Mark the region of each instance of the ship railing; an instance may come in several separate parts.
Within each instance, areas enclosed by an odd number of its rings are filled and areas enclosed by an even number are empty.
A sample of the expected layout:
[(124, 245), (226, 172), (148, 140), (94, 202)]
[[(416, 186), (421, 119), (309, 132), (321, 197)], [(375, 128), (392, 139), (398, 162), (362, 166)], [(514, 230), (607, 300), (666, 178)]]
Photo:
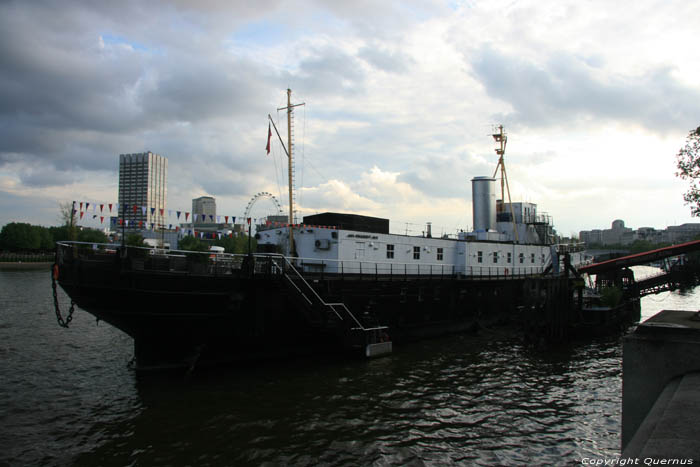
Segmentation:
[(557, 253), (561, 254), (568, 253), (572, 253), (581, 252), (586, 249), (586, 244), (583, 242), (573, 242), (571, 243), (561, 243), (555, 245)]
[(399, 263), (387, 261), (340, 260), (297, 257), (287, 257), (275, 253), (237, 254), (206, 251), (172, 250), (147, 247), (128, 246), (124, 252), (119, 244), (106, 244), (86, 242), (57, 242), (57, 258), (79, 258), (92, 262), (114, 262), (117, 256), (134, 271), (153, 271), (216, 276), (245, 273), (255, 275), (281, 276), (288, 265), (293, 265), (296, 271), (306, 277), (333, 278), (392, 280), (404, 280), (417, 277), (432, 279), (454, 278), (511, 279), (539, 274), (543, 271), (542, 267), (468, 266), (459, 270), (451, 263)]
[(237, 274), (244, 272), (260, 275), (281, 275), (283, 271), (283, 262), (280, 255), (256, 255), (221, 253), (209, 251), (172, 250), (153, 247), (127, 246), (124, 250), (119, 244), (112, 244), (85, 242), (63, 242), (56, 243), (57, 259), (60, 263), (72, 261), (75, 257), (90, 263), (115, 263), (119, 261), (120, 267), (138, 271), (147, 271), (166, 272), (176, 274), (211, 275), (215, 276)]
[(541, 266), (504, 267), (478, 266), (470, 266), (465, 269), (464, 276), (467, 278), (490, 279), (488, 280), (515, 279), (529, 277), (541, 274), (545, 269)]
[(360, 279), (370, 277), (375, 278), (416, 276), (416, 275), (436, 277), (452, 277), (456, 272), (453, 264), (425, 263), (400, 263), (384, 261), (341, 260), (298, 257), (300, 258), (286, 258), (293, 262), (297, 268), (307, 276), (321, 276), (330, 275), (344, 277), (355, 277)]
[(322, 279), (327, 276), (354, 279), (402, 280), (416, 277), (440, 279), (456, 277), (494, 279), (503, 279), (516, 278), (541, 274), (544, 270), (543, 266), (522, 266), (518, 267), (502, 266), (471, 266), (458, 270), (454, 264), (444, 263), (400, 263), (385, 261), (342, 260), (310, 258), (293, 258), (285, 257), (285, 260), (292, 262), (299, 271), (307, 277), (317, 277)]

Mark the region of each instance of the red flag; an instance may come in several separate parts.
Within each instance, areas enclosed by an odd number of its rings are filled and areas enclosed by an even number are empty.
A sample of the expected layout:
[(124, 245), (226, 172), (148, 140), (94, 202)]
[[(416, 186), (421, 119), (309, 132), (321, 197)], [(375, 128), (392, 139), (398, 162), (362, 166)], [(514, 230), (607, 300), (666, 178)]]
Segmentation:
[(271, 130), (270, 123), (268, 125), (268, 136), (266, 148), (267, 153), (269, 156), (270, 150), (271, 134)]
[(247, 218), (247, 224), (250, 225), (251, 223), (251, 218)]
[(189, 216), (189, 212), (185, 212), (185, 218), (187, 222)]
[(225, 218), (225, 223), (228, 224), (228, 217), (230, 216), (224, 216)]
[(85, 213), (81, 211), (80, 214), (80, 219), (82, 219), (84, 214)]
[(107, 205), (109, 206), (110, 214), (112, 210), (112, 204)]
[(104, 220), (104, 216), (100, 216), (101, 221), (101, 225), (102, 224)]
[(160, 215), (163, 216), (164, 216), (164, 209), (162, 208), (160, 208)]

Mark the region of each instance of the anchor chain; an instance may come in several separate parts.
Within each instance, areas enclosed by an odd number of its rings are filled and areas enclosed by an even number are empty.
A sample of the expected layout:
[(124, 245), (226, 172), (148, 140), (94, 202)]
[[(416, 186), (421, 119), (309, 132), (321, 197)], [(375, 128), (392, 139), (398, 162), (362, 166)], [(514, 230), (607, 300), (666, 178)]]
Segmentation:
[(53, 297), (56, 316), (59, 326), (66, 328), (68, 328), (70, 323), (72, 320), (75, 307), (75, 303), (71, 298), (71, 305), (69, 309), (68, 313), (65, 319), (62, 316), (58, 301), (56, 279), (57, 264), (54, 264), (54, 266), (52, 269), (52, 281)]

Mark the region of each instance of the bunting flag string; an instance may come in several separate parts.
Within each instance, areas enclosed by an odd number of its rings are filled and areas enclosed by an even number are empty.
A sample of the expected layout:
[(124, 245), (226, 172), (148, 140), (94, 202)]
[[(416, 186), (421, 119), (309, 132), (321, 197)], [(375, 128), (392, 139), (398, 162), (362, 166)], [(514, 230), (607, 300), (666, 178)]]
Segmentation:
[[(225, 224), (235, 224), (237, 216), (190, 213), (188, 211), (167, 209), (167, 218), (165, 208), (159, 208), (146, 206), (115, 203), (106, 203), (81, 201), (76, 203), (80, 209), (72, 209), (73, 215), (79, 215), (79, 220), (100, 218), (100, 224), (104, 224), (106, 209), (107, 207), (109, 214), (116, 214), (111, 222), (120, 226), (136, 226), (152, 230), (167, 225), (169, 230), (174, 230), (180, 232), (193, 234), (202, 238), (221, 238), (228, 234), (222, 233), (208, 233), (191, 229), (186, 230), (173, 223), (173, 220), (180, 221), (183, 213), (185, 222), (189, 222), (192, 214), (192, 223), (205, 222), (220, 224), (223, 217)], [(290, 227), (299, 228), (336, 229), (336, 226), (322, 226), (302, 224), (292, 224), (260, 218), (247, 217), (243, 219), (243, 223), (250, 225), (263, 223), (268, 227), (286, 228)], [(127, 211), (134, 216), (143, 216), (143, 219), (122, 219)], [(92, 216), (84, 216), (89, 210), (92, 206)], [(156, 212), (160, 214), (160, 219), (156, 219)], [(233, 237), (233, 232), (228, 235)], [(99, 205), (99, 212), (99, 216), (97, 210)]]

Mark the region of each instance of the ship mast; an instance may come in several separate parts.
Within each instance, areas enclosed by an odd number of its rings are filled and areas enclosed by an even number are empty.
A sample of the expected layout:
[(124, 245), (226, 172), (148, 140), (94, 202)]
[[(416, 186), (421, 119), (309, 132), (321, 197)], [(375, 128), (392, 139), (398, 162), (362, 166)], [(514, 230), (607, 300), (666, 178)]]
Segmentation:
[(293, 181), (293, 173), (294, 169), (293, 160), (292, 124), (292, 113), (294, 107), (306, 105), (305, 103), (297, 104), (291, 104), (291, 89), (287, 89), (287, 98), (288, 102), (286, 107), (277, 108), (277, 110), (287, 110), (287, 127), (288, 131), (287, 148), (285, 148), (278, 131), (272, 120), (271, 116), (268, 116), (273, 125), (283, 147), (288, 157), (288, 174), (289, 196), (289, 216), (288, 220), (289, 230), (289, 255), (294, 256), (295, 248), (294, 250), (293, 229), (294, 220)]
[(514, 212), (510, 193), (504, 159), (505, 150), (507, 142), (507, 137), (503, 125), (498, 125), (498, 133), (491, 134), (495, 141), (500, 144), (499, 148), (495, 149), (495, 151), (499, 156), (499, 158), (496, 169), (492, 178), (495, 178), (498, 173), (500, 167), (501, 177), (501, 201), (503, 205), (505, 203), (504, 192), (504, 187), (507, 192), (514, 232), (516, 242), (519, 242), (518, 234), (516, 226)]

